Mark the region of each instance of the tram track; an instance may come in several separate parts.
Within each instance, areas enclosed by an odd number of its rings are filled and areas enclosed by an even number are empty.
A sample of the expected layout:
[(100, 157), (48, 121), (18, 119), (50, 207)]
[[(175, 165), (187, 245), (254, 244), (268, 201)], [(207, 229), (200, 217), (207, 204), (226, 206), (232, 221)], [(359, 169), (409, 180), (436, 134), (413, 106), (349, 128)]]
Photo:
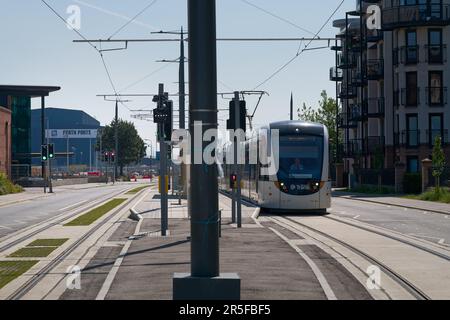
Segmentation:
[[(113, 210), (107, 217), (93, 227), (86, 233), (59, 254), (40, 270), (14, 292), (7, 297), (6, 300), (20, 300), (37, 285), (39, 284), (41, 280), (67, 258), (72, 253), (99, 230), (114, 218), (134, 200), (146, 190), (143, 190), (132, 197), (121, 205)], [(123, 190), (107, 198), (111, 198), (127, 192), (133, 188)], [(60, 222), (71, 218), (69, 217), (65, 217)]]
[[(296, 225), (313, 232), (346, 248), (346, 249), (368, 261), (374, 265), (378, 266), (383, 272), (415, 298), (419, 300), (431, 300), (431, 297), (410, 281), (390, 267), (378, 259), (368, 254), (352, 245), (326, 233), (318, 229), (305, 224), (284, 215), (280, 215), (279, 217), (269, 217), (269, 219), (278, 224), (285, 227), (287, 226), (296, 229), (304, 234), (303, 230), (293, 227)], [(447, 260), (448, 256), (445, 258), (439, 253), (428, 249), (426, 250), (426, 252)], [(421, 250), (426, 249), (421, 247), (405, 241), (400, 241), (404, 244), (410, 245), (417, 249)], [(328, 247), (329, 245), (318, 239), (308, 234), (308, 236)], [(393, 240), (398, 241), (402, 240), (395, 237), (387, 237)], [(372, 231), (365, 228), (359, 228), (365, 231), (372, 232)], [(289, 224), (278, 218), (282, 218), (290, 222)], [(345, 223), (336, 219), (329, 219), (341, 223)], [(376, 234), (386, 237), (386, 235), (379, 233)], [(347, 224), (356, 228), (358, 227), (351, 224)]]

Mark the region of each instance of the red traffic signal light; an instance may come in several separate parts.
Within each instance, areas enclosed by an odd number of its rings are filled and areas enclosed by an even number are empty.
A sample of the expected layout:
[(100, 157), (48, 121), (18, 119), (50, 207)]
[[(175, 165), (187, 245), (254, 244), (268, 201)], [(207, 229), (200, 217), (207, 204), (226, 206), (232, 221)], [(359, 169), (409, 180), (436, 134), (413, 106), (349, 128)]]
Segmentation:
[(237, 187), (237, 175), (235, 174), (231, 174), (230, 177), (230, 188), (232, 189), (236, 189)]

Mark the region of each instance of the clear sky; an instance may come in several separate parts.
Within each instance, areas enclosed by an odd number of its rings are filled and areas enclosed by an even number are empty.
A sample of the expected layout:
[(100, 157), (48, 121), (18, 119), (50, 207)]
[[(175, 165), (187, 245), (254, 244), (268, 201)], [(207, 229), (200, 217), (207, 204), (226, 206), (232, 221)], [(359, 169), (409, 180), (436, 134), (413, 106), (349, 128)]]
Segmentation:
[[(1, 0), (0, 21), (0, 84), (33, 85), (61, 85), (62, 90), (48, 97), (48, 106), (84, 110), (104, 124), (110, 123), (114, 114), (114, 102), (104, 102), (97, 94), (114, 93), (98, 53), (87, 44), (76, 44), (71, 41), (79, 38), (76, 33), (69, 29), (39, 0)], [(312, 36), (303, 29), (316, 33), (342, 0), (307, 1), (303, 0), (247, 0), (255, 5), (292, 23), (285, 22), (240, 0), (217, 0), (217, 37), (293, 37)], [(323, 89), (334, 95), (334, 84), (329, 81), (329, 67), (334, 65), (334, 52), (326, 49), (305, 52), (283, 71), (258, 89), (269, 91), (270, 97), (264, 97), (254, 121), (256, 125), (289, 118), (289, 103), (291, 90), (294, 94), (296, 108), (304, 102), (315, 106)], [(136, 43), (129, 45), (128, 50), (103, 53), (118, 92), (136, 83), (122, 93), (155, 93), (159, 83), (165, 83), (168, 92), (178, 93), (178, 65), (156, 63), (157, 59), (175, 59), (179, 57), (179, 43)], [(218, 43), (218, 91), (252, 90), (297, 53), (300, 43), (239, 43)], [(64, 18), (70, 17), (66, 12), (69, 5), (78, 5), (81, 10), (81, 34), (90, 39), (107, 38), (154, 0), (46, 0)], [(149, 32), (163, 30), (179, 30), (183, 25), (187, 30), (187, 0), (157, 0), (150, 8), (115, 36), (115, 38), (137, 38), (154, 37)], [(120, 118), (134, 121), (142, 138), (154, 140), (156, 127), (153, 123), (132, 119), (128, 110), (123, 105), (120, 109)], [(154, 109), (151, 98), (139, 98), (125, 104), (131, 109)], [(354, 9), (355, 0), (345, 0), (344, 4), (334, 18), (342, 18), (345, 11)], [(332, 20), (319, 35), (323, 37), (335, 36), (337, 30), (332, 28)], [(251, 113), (256, 104), (255, 98), (248, 98), (248, 104)], [(219, 108), (226, 108), (229, 101), (219, 98)], [(228, 116), (228, 112), (220, 112), (221, 126)], [(327, 43), (313, 43), (310, 47), (321, 47)], [(120, 47), (122, 44), (112, 44), (109, 48)], [(166, 67), (153, 75), (147, 76), (162, 67)], [(40, 101), (33, 101), (33, 106), (37, 107)], [(179, 103), (176, 97), (175, 106)]]

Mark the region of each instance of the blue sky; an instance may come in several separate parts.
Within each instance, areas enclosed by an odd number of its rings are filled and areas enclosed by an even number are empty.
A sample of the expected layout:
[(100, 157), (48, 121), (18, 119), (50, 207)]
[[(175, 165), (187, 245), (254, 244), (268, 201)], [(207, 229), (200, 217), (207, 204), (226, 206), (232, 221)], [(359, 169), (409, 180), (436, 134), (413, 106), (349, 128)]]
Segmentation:
[[(75, 44), (71, 41), (80, 38), (69, 29), (39, 0), (2, 0), (0, 15), (1, 45), (0, 56), (0, 84), (55, 85), (61, 86), (62, 90), (48, 98), (48, 106), (83, 110), (95, 117), (103, 124), (111, 122), (115, 103), (102, 101), (96, 94), (113, 93), (98, 53), (87, 44)], [(334, 94), (334, 84), (329, 81), (329, 67), (334, 64), (334, 53), (327, 49), (306, 52), (269, 82), (260, 88), (269, 92), (270, 96), (263, 99), (255, 119), (256, 125), (278, 120), (288, 119), (290, 92), (294, 93), (296, 107), (305, 102), (311, 105), (317, 104), (321, 90), (326, 89), (330, 94)], [(218, 43), (218, 90), (223, 91), (252, 89), (295, 55), (300, 43), (240, 43)], [(240, 0), (217, 0), (217, 33), (219, 37), (293, 37), (310, 36), (310, 34), (257, 9)], [(107, 38), (150, 3), (150, 0), (47, 0), (63, 17), (69, 16), (66, 12), (68, 5), (78, 5), (81, 9), (81, 33), (89, 39)], [(154, 61), (161, 59), (174, 59), (179, 57), (179, 43), (130, 43), (127, 51), (105, 52), (105, 58), (111, 72), (113, 81), (118, 90), (125, 88), (165, 65)], [(160, 0), (118, 34), (115, 38), (149, 38), (151, 31), (168, 30), (177, 30), (187, 25), (187, 0)], [(302, 0), (248, 0), (253, 4), (316, 33), (342, 0), (306, 1)], [(128, 89), (123, 93), (155, 93), (159, 82), (165, 83), (167, 91), (174, 93), (178, 92), (178, 64), (170, 64), (165, 68)], [(154, 140), (156, 126), (149, 122), (133, 120), (143, 138)], [(130, 109), (155, 108), (150, 98), (139, 98), (126, 104)], [(342, 18), (345, 11), (354, 8), (355, 0), (347, 0), (334, 18)], [(336, 31), (330, 22), (319, 36), (325, 37), (334, 36)], [(119, 115), (129, 121), (131, 113), (122, 106)], [(248, 98), (248, 106), (251, 112), (257, 102), (254, 98)], [(226, 109), (228, 102), (219, 98), (219, 107)], [(224, 121), (228, 115), (223, 111), (219, 117)], [(310, 47), (324, 45), (317, 42)]]

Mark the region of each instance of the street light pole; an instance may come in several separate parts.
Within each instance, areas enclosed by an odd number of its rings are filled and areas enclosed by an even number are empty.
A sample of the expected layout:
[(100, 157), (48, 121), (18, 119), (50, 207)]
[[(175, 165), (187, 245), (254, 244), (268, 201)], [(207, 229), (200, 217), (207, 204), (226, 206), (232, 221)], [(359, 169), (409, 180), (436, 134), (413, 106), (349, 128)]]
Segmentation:
[(114, 169), (114, 173), (113, 184), (116, 181), (118, 172), (117, 171), (118, 167), (119, 149), (118, 151), (119, 146), (118, 135), (118, 100), (116, 100), (115, 111), (115, 154)]

